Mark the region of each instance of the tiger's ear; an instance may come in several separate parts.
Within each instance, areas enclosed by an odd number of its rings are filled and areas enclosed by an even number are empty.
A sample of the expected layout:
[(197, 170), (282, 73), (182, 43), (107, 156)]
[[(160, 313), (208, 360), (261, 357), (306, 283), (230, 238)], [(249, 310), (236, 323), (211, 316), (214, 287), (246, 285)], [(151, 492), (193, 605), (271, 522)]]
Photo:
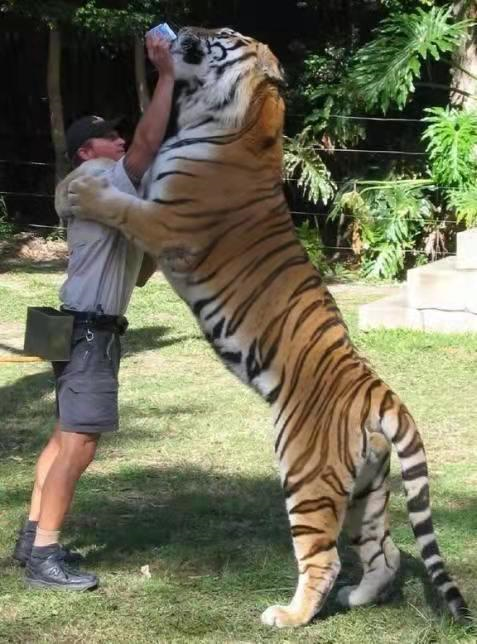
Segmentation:
[(260, 43), (257, 52), (257, 63), (258, 67), (265, 77), (278, 87), (281, 89), (285, 89), (286, 85), (283, 68), (276, 57), (271, 51), (267, 45)]

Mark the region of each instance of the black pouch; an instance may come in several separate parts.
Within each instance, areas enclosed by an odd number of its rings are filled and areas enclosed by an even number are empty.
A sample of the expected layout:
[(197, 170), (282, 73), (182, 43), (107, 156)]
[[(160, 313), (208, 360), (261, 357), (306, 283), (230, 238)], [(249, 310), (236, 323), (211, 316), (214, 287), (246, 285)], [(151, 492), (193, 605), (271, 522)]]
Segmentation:
[(68, 313), (49, 307), (28, 307), (24, 343), (24, 352), (28, 355), (38, 356), (48, 361), (66, 361), (70, 360), (73, 329), (74, 317)]

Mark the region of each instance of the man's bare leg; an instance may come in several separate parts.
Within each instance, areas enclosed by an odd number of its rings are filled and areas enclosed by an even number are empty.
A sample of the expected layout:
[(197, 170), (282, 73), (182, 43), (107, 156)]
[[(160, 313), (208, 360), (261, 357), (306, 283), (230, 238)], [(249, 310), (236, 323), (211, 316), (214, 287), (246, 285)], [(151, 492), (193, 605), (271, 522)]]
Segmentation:
[[(13, 554), (13, 558), (18, 561), (21, 565), (25, 565), (30, 557), (37, 530), (37, 526), (40, 514), (42, 488), (48, 472), (60, 449), (61, 443), (61, 432), (59, 423), (56, 422), (53, 432), (38, 458), (35, 469), (35, 479), (32, 493), (28, 519), (20, 530), (15, 546)], [(81, 558), (80, 554), (71, 554), (74, 561), (79, 561)]]
[(45, 480), (50, 469), (59, 452), (61, 444), (61, 431), (58, 421), (55, 425), (53, 432), (47, 444), (41, 453), (37, 461), (35, 472), (35, 480), (31, 498), (29, 517), (29, 521), (38, 522), (40, 514), (42, 490)]
[[(59, 448), (41, 484), (40, 499), (40, 509), (38, 515), (38, 527), (45, 531), (59, 531), (63, 523), (72, 501), (77, 482), (93, 459), (96, 451), (99, 434), (95, 433), (80, 433), (63, 431), (59, 433)], [(35, 540), (35, 545), (48, 545), (46, 544), (38, 544)]]
[(38, 527), (30, 558), (26, 565), (26, 581), (31, 588), (52, 588), (81, 591), (96, 587), (99, 581), (94, 575), (77, 571), (72, 571), (66, 564), (64, 553), (58, 543), (59, 533), (72, 502), (77, 482), (95, 456), (99, 433), (83, 433), (59, 431), (59, 449), (48, 470), (41, 486)]

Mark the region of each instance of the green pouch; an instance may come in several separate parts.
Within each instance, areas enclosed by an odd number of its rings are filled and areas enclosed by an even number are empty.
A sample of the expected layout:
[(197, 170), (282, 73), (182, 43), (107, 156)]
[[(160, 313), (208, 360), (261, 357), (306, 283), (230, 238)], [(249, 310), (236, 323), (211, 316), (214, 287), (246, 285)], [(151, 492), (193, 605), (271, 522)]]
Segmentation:
[(63, 312), (50, 307), (28, 307), (24, 343), (24, 352), (28, 355), (37, 356), (48, 361), (66, 361), (70, 360), (74, 317), (68, 313)]

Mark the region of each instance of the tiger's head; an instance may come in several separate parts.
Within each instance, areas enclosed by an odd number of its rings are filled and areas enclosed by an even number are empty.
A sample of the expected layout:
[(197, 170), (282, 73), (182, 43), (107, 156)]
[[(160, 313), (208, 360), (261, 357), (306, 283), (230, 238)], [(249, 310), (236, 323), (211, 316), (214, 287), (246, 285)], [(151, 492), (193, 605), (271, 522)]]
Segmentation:
[(267, 88), (274, 88), (276, 93), (284, 84), (283, 70), (276, 57), (266, 45), (229, 28), (211, 30), (189, 27), (180, 30), (177, 38), (171, 46), (174, 62), (176, 80), (180, 89), (177, 100), (179, 128), (191, 125), (198, 121), (213, 117), (216, 126), (228, 128), (241, 128), (257, 95), (263, 96)]

